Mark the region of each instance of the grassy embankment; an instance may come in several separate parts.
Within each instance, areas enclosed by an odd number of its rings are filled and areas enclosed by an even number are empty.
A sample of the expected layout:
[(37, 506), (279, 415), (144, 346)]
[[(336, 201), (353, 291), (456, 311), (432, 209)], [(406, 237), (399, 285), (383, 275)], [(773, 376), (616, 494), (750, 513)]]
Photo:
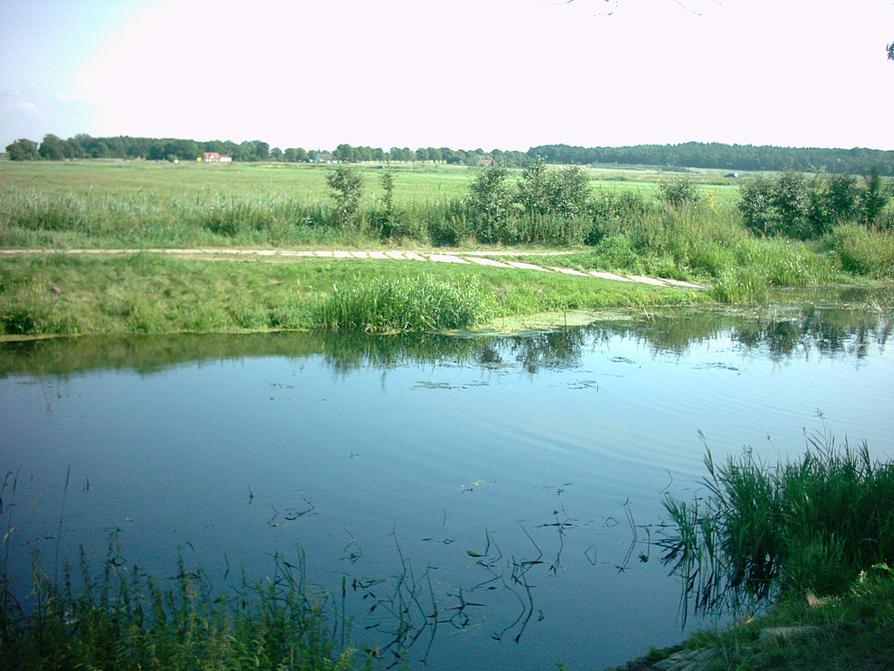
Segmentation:
[(770, 467), (749, 453), (716, 465), (708, 452), (704, 495), (687, 502), (667, 497), (666, 508), (674, 530), (662, 542), (665, 558), (683, 582), (684, 608), (757, 607), (770, 601), (773, 605), (763, 616), (747, 618), (724, 632), (695, 634), (686, 646), (714, 650), (713, 669), (879, 669), (894, 666), (894, 532), (894, 463), (873, 461), (864, 442), (858, 449), (837, 446), (831, 436), (809, 438), (807, 453), (799, 460)]
[[(766, 302), (769, 287), (863, 282), (894, 276), (894, 237), (853, 225), (837, 227), (821, 239), (807, 242), (753, 236), (744, 229), (736, 205), (736, 185), (711, 173), (691, 173), (699, 198), (694, 206), (672, 207), (657, 200), (659, 172), (587, 170), (590, 194), (585, 208), (573, 216), (533, 215), (511, 208), (497, 221), (484, 219), (466, 200), (475, 171), (453, 167), (395, 168), (394, 209), (386, 211), (376, 178), (382, 171), (366, 167), (367, 193), (357, 216), (341, 224), (326, 196), (326, 167), (275, 165), (217, 166), (81, 162), (0, 166), (0, 246), (105, 247), (238, 246), (318, 246), (379, 247), (398, 244), (409, 247), (507, 245), (522, 255), (533, 246), (578, 251), (561, 262), (577, 267), (701, 280), (713, 285), (712, 298), (722, 302)], [(645, 291), (590, 280), (506, 272), (500, 278), (482, 270), (430, 269), (433, 281), (418, 283), (419, 269), (375, 271), (358, 264), (306, 264), (294, 270), (262, 268), (261, 264), (215, 267), (140, 259), (133, 268), (97, 261), (41, 263), (24, 259), (4, 262), (0, 290), (0, 320), (6, 333), (110, 333), (361, 326), (382, 330), (464, 328), (494, 317), (553, 310), (688, 302), (706, 297)], [(370, 308), (425, 317), (411, 321), (370, 316)], [(357, 280), (365, 283), (382, 275), (361, 297)], [(328, 308), (319, 305), (324, 295), (331, 295)]]
[(698, 303), (709, 299), (704, 293), (530, 271), (389, 261), (313, 260), (284, 264), (255, 261), (214, 261), (182, 260), (147, 254), (125, 257), (30, 256), (0, 259), (0, 332), (7, 334), (108, 334), (241, 331), (270, 329), (359, 328), (370, 331), (461, 329), (501, 317), (553, 311)]

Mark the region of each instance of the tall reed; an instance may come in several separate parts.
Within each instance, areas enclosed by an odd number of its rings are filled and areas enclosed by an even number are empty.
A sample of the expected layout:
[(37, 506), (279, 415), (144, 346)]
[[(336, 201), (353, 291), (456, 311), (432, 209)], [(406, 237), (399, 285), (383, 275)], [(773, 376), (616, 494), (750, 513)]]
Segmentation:
[(371, 281), (337, 286), (319, 305), (316, 318), (318, 326), (327, 329), (353, 329), (367, 332), (400, 331), (429, 331), (467, 328), (486, 319), (490, 313), (490, 296), (474, 277), (461, 278), (453, 282), (440, 281), (428, 275), (417, 278), (376, 278)]
[(706, 494), (685, 502), (668, 495), (664, 503), (671, 529), (660, 543), (665, 549), (664, 560), (683, 580), (684, 600), (694, 599), (695, 608), (704, 609), (734, 603), (742, 598), (764, 600), (786, 592), (809, 590), (819, 593), (834, 593), (845, 589), (861, 571), (881, 562), (894, 563), (894, 464), (872, 460), (866, 442), (855, 449), (846, 442), (840, 447), (831, 434), (808, 436), (806, 453), (799, 459), (772, 466), (760, 460), (749, 450), (718, 465), (709, 450), (704, 461), (709, 474), (703, 481)]

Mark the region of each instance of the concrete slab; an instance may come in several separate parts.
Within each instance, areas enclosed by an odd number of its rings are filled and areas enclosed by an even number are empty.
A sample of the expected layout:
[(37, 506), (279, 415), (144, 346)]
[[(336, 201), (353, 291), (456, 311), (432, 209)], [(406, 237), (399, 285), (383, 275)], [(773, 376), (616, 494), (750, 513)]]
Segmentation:
[(388, 258), (384, 252), (380, 251), (370, 251), (369, 254), (370, 258), (375, 259), (386, 259)]
[(430, 260), (436, 262), (440, 262), (460, 264), (468, 264), (468, 261), (457, 256), (449, 254), (430, 254), (429, 257)]
[(333, 251), (329, 250), (317, 250), (313, 253), (315, 257), (330, 258), (334, 255)]
[(549, 269), (555, 272), (571, 275), (580, 276), (587, 276), (587, 274), (578, 270), (566, 267), (554, 266), (550, 266)]
[(482, 257), (467, 257), (467, 260), (475, 264), (493, 267), (508, 268), (509, 266), (505, 263)]
[(617, 281), (628, 282), (633, 281), (624, 276), (609, 272), (605, 271), (590, 271), (588, 275), (602, 279)]
[(649, 284), (649, 285), (666, 287), (670, 286), (662, 280), (654, 278), (644, 276), (634, 275), (626, 275), (630, 280), (638, 283)]
[(394, 250), (384, 251), (385, 256), (391, 259), (398, 260), (404, 260), (403, 252)]
[(351, 254), (352, 258), (365, 259), (369, 258), (368, 252), (364, 251), (352, 251)]
[(671, 286), (701, 290), (707, 289), (704, 285), (697, 284), (679, 280), (668, 278), (660, 278), (663, 282)]
[(300, 257), (298, 258), (313, 257), (314, 255), (314, 251), (310, 250), (280, 250), (279, 254), (284, 257)]
[(426, 258), (417, 253), (412, 251), (407, 251), (409, 252), (405, 252), (405, 258), (416, 261), (425, 261)]
[(547, 272), (549, 272), (548, 269), (540, 266), (519, 261), (505, 261), (508, 265), (514, 268)]

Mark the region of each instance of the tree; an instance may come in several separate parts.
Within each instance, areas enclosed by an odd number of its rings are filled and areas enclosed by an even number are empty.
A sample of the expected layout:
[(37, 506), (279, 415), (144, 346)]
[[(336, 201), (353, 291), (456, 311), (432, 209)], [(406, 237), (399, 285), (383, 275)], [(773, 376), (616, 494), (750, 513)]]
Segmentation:
[(856, 179), (850, 174), (833, 175), (827, 180), (826, 189), (826, 196), (827, 206), (832, 217), (839, 220), (847, 220), (853, 218), (856, 213), (859, 194)]
[(335, 170), (326, 177), (327, 182), (333, 193), (333, 197), (335, 201), (337, 222), (343, 226), (348, 224), (354, 216), (358, 209), (362, 195), (363, 179), (354, 169), (344, 165), (338, 165)]
[(507, 170), (503, 167), (494, 164), (481, 170), (470, 186), (470, 195), (469, 204), (471, 213), (476, 220), (477, 227), (476, 235), (484, 243), (495, 242), (500, 239), (501, 226), (511, 213), (513, 198), (507, 182)]
[(883, 193), (881, 180), (877, 169), (873, 169), (870, 174), (864, 177), (864, 183), (865, 187), (860, 196), (859, 208), (862, 219), (867, 225), (875, 223), (881, 214), (887, 202), (887, 196)]
[(283, 153), (281, 149), (277, 147), (275, 147), (270, 150), (269, 154), (270, 160), (278, 162), (283, 160)]
[(287, 148), (283, 155), (284, 160), (288, 162), (308, 162), (308, 155), (305, 149), (299, 147), (297, 148)]
[(699, 195), (690, 180), (684, 177), (682, 177), (662, 182), (659, 186), (659, 199), (671, 207), (695, 206), (699, 200)]
[(70, 154), (70, 149), (62, 139), (52, 134), (47, 134), (44, 137), (39, 149), (40, 157), (47, 160), (62, 160), (68, 156), (65, 154)]
[(890, 60), (894, 61), (894, 42), (890, 43), (892, 44), (887, 45), (886, 49), (887, 51), (887, 58)]
[(381, 181), (384, 193), (383, 198), (383, 203), (386, 211), (389, 215), (393, 213), (394, 205), (393, 201), (394, 179), (392, 172), (386, 172), (382, 174)]
[(549, 173), (542, 157), (537, 157), (532, 165), (525, 169), (517, 186), (518, 190), (518, 201), (528, 213), (545, 214), (550, 210), (550, 199), (549, 192), (550, 188), (549, 179)]
[(339, 144), (333, 153), (333, 158), (341, 162), (350, 162), (354, 160), (354, 151), (350, 144)]
[(38, 160), (40, 157), (38, 151), (38, 144), (35, 142), (26, 138), (21, 138), (10, 144), (5, 148), (10, 160), (22, 161), (29, 160)]

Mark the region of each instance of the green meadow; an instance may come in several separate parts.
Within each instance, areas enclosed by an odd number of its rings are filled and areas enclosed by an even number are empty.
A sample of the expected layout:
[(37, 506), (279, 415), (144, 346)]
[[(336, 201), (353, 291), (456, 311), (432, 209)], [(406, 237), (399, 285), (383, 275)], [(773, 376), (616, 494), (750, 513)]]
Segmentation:
[[(174, 164), (153, 161), (85, 160), (73, 162), (0, 162), (0, 196), (5, 198), (10, 192), (33, 191), (44, 195), (127, 196), (150, 193), (161, 198), (204, 195), (210, 192), (233, 197), (268, 196), (315, 200), (325, 199), (329, 194), (325, 179), (332, 166), (324, 164), (257, 163), (208, 164), (185, 162)], [(367, 181), (367, 200), (374, 200), (382, 194), (377, 180), (386, 169), (395, 175), (395, 199), (402, 203), (424, 203), (467, 194), (478, 168), (443, 164), (393, 162), (358, 164), (358, 169)], [(721, 200), (730, 201), (736, 198), (736, 180), (723, 177), (725, 171), (709, 170), (666, 171), (653, 168), (587, 167), (586, 172), (593, 188), (632, 190), (654, 194), (659, 184), (670, 176), (686, 175), (702, 190)], [(517, 179), (522, 170), (512, 170), (510, 176)]]
[[(740, 209), (740, 182), (716, 170), (663, 170), (656, 168), (559, 168), (540, 165), (528, 169), (494, 170), (429, 163), (357, 164), (347, 170), (356, 184), (350, 194), (339, 196), (327, 179), (344, 166), (273, 163), (200, 164), (136, 161), (0, 162), (0, 247), (58, 249), (86, 247), (127, 249), (208, 247), (401, 248), (501, 248), (519, 255), (546, 249), (570, 252), (560, 263), (574, 268), (694, 280), (709, 286), (710, 292), (697, 296), (689, 291), (653, 292), (595, 279), (464, 267), (419, 268), (412, 264), (296, 262), (290, 265), (166, 259), (66, 259), (11, 256), (0, 262), (0, 323), (5, 334), (167, 332), (294, 328), (361, 328), (365, 330), (435, 330), (476, 326), (496, 317), (522, 316), (539, 312), (706, 301), (765, 304), (773, 287), (813, 287), (848, 284), (884, 286), (894, 274), (894, 237), (884, 228), (894, 217), (890, 201), (873, 226), (826, 216), (822, 227), (801, 240), (778, 233), (767, 237), (747, 227)], [(788, 175), (798, 188), (827, 196), (834, 182)], [(342, 288), (353, 274), (368, 286), (363, 295)], [(772, 211), (774, 226), (785, 231), (788, 214)], [(447, 305), (453, 298), (475, 296), (474, 305)], [(849, 185), (856, 198), (866, 190), (861, 180)], [(453, 316), (434, 318), (432, 305)], [(782, 177), (770, 176), (763, 183), (782, 184)], [(402, 322), (400, 313), (416, 315)]]

